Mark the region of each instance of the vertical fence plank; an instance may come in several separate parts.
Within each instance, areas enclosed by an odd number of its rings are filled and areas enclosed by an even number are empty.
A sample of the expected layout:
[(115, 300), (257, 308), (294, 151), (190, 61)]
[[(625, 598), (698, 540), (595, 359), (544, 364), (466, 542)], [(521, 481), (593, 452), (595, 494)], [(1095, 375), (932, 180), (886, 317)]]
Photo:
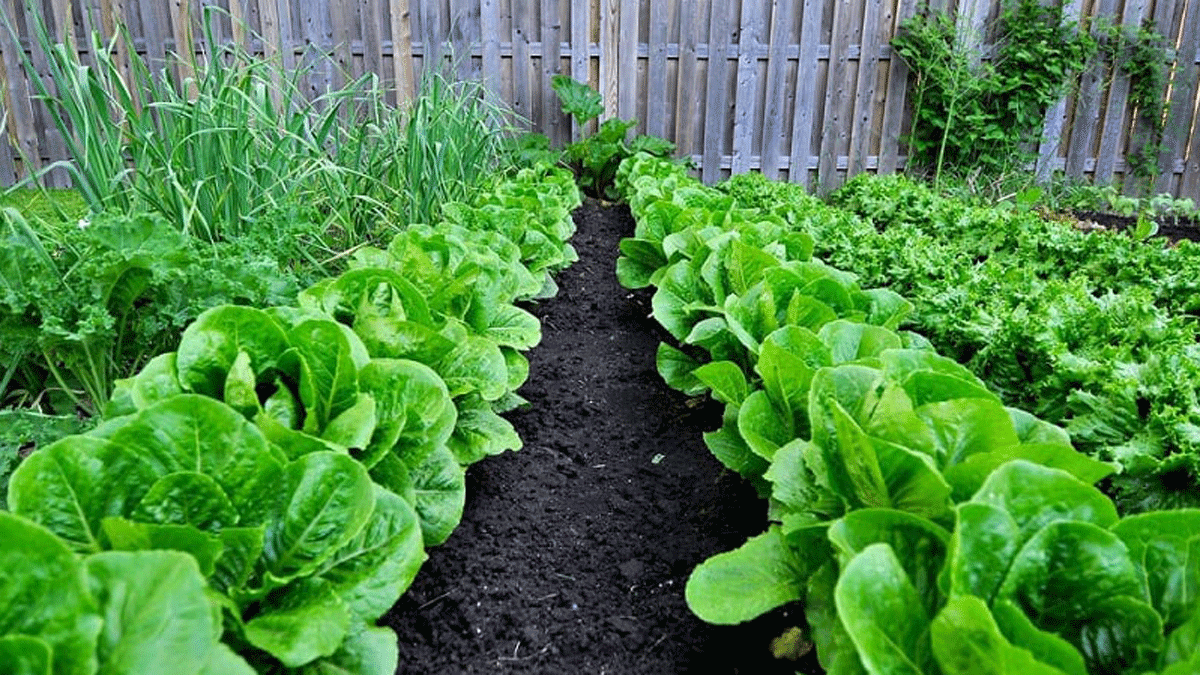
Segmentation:
[(771, 15), (764, 105), (762, 147), (760, 160), (762, 173), (773, 180), (778, 178), (785, 117), (787, 108), (787, 47), (793, 15), (792, 7), (795, 3), (791, 0), (776, 0)]
[[(631, 119), (639, 117), (637, 109), (638, 105), (639, 92), (645, 92), (638, 87), (639, 29), (639, 2), (623, 2), (619, 17), (619, 32), (618, 97), (617, 106), (618, 116), (622, 119)], [(639, 127), (645, 129), (644, 120)]]
[[(0, 30), (0, 44), (7, 84), (4, 94), (4, 109), (8, 114), (7, 135), (12, 147), (22, 159), (21, 164), (26, 175), (31, 175), (42, 167), (39, 138), (32, 102), (35, 91), (31, 82), (27, 84), (24, 65), (20, 57), (21, 46), (12, 39), (9, 30)], [(14, 0), (4, 0), (3, 7), (5, 24), (17, 26)]]
[(100, 0), (99, 15), (103, 39), (117, 37), (114, 43), (115, 47), (114, 62), (123, 81), (128, 85), (131, 81), (129, 75), (129, 56), (124, 33), (126, 24), (125, 0)]
[(364, 74), (373, 74), (378, 77), (383, 76), (383, 52), (382, 17), (380, 5), (381, 0), (359, 0), (358, 11), (361, 21), (361, 29), (363, 49), (363, 62)]
[(1200, 108), (1196, 108), (1192, 120), (1192, 134), (1190, 143), (1184, 159), (1184, 168), (1180, 188), (1176, 194), (1195, 199), (1200, 193)]
[(698, 80), (697, 47), (703, 34), (703, 14), (697, 11), (681, 16), (680, 40), (678, 66), (676, 124), (675, 139), (680, 153), (686, 156), (693, 154), (697, 148), (696, 137), (698, 130), (697, 119), (701, 112), (696, 95)]
[[(1106, 184), (1112, 181), (1117, 159), (1124, 146), (1125, 134), (1125, 125), (1128, 115), (1127, 104), (1130, 82), (1130, 77), (1119, 67), (1109, 88), (1100, 144), (1096, 160), (1095, 181), (1101, 184)], [(1148, 0), (1126, 0), (1121, 22), (1122, 26), (1128, 29), (1136, 29), (1141, 23)]]
[[(1158, 176), (1157, 169), (1152, 175), (1134, 176), (1134, 168), (1128, 161), (1128, 157), (1148, 152), (1147, 144), (1152, 142), (1153, 127), (1141, 113), (1134, 115), (1134, 110), (1130, 101), (1130, 113), (1133, 118), (1129, 135), (1128, 150), (1124, 170), (1122, 192), (1127, 195), (1140, 195), (1152, 190)], [(1146, 11), (1142, 13), (1160, 34), (1171, 28), (1164, 28), (1165, 23), (1174, 19), (1176, 12), (1175, 0), (1151, 0), (1153, 12)], [(1166, 102), (1169, 92), (1169, 82), (1164, 82), (1162, 88), (1158, 93)], [(1158, 162), (1162, 146), (1152, 160)]]
[[(57, 159), (63, 158), (63, 140), (54, 126), (43, 103), (33, 103), (30, 130), (31, 152), (28, 161), (39, 169)], [(54, 86), (49, 75), (49, 68), (46, 54), (40, 49), (32, 44), (40, 20), (45, 26), (46, 30), (53, 32), (54, 28), (50, 23), (51, 19), (41, 15), (40, 5), (36, 14), (24, 7), (25, 31), (31, 42), (29, 61), (33, 67), (33, 73), (25, 73), (29, 78), (37, 76), (52, 96), (56, 94)], [(45, 184), (54, 187), (58, 186), (57, 175), (49, 175), (45, 180)], [(40, 93), (34, 82), (29, 82), (28, 94), (35, 96)], [(10, 4), (9, 9), (11, 14), (16, 17), (15, 8)], [(18, 54), (22, 49), (17, 45)]]
[(660, 137), (667, 136), (666, 122), (667, 114), (667, 58), (669, 19), (667, 0), (650, 0), (649, 7), (647, 85), (645, 90), (647, 98), (646, 129), (648, 134)]
[[(5, 133), (0, 136), (0, 185), (7, 186), (14, 184), (20, 177), (18, 168), (14, 161), (14, 150), (12, 146), (16, 139), (14, 135), (7, 134), (7, 119)], [(5, 58), (0, 58), (0, 81), (9, 82), (7, 62), (7, 51), (8, 45), (6, 40), (0, 40), (0, 52), (3, 52)], [(0, 94), (0, 111), (6, 112), (10, 110), (12, 105), (11, 94), (7, 86)]]
[(165, 39), (168, 34), (168, 24), (162, 17), (165, 0), (144, 0), (135, 4), (139, 9), (141, 17), (146, 54), (146, 62), (152, 72), (157, 72), (166, 65), (166, 52)]
[(297, 36), (293, 33), (293, 14), (290, 0), (258, 0), (265, 6), (273, 2), (275, 6), (276, 15), (279, 28), (278, 42), (280, 47), (281, 62), (285, 70), (291, 72), (295, 70), (297, 62), (296, 49)]
[(599, 91), (602, 96), (604, 112), (601, 116), (601, 121), (618, 116), (619, 64), (619, 42), (620, 0), (600, 0), (600, 39), (599, 70), (600, 86)]
[[(1108, 71), (1108, 66), (1097, 59), (1081, 77), (1081, 82), (1077, 95), (1065, 166), (1065, 173), (1070, 176), (1083, 176), (1087, 167), (1087, 160), (1092, 157), (1103, 99), (1102, 84), (1106, 78)], [(1116, 0), (1097, 0), (1092, 13), (1092, 17), (1112, 17), (1116, 10)]]
[(177, 62), (177, 67), (181, 85), (187, 82), (185, 91), (189, 97), (193, 97), (198, 93), (194, 82), (195, 74), (193, 66), (195, 55), (194, 37), (192, 23), (191, 0), (171, 0), (170, 24), (175, 43), (175, 52), (178, 57)]
[[(280, 63), (285, 63), (284, 58), (288, 51), (282, 37), (283, 33), (279, 13), (279, 3), (275, 0), (260, 0), (259, 6), (260, 29), (263, 45), (263, 53), (265, 58), (269, 60), (279, 59)], [(282, 85), (281, 79), (276, 73), (272, 73), (273, 86), (272, 99), (277, 108), (282, 102), (282, 97), (280, 89)], [(231, 4), (237, 4), (239, 0), (230, 0)]]
[(955, 20), (957, 34), (962, 38), (967, 50), (978, 58), (981, 58), (986, 34), (986, 19), (991, 4), (990, 0), (958, 0), (958, 5)]
[(501, 82), (500, 13), (499, 6), (499, 0), (481, 0), (480, 7), (480, 18), (482, 74), (484, 83), (499, 99), (502, 95)]
[[(881, 174), (893, 173), (899, 166), (900, 143), (910, 71), (907, 65), (893, 50), (890, 56), (888, 68), (888, 85), (881, 128), (882, 132), (878, 167), (877, 171)], [(892, 35), (909, 19), (915, 14), (915, 4), (904, 0), (897, 0)]]
[(834, 9), (828, 75), (825, 96), (822, 134), (818, 151), (818, 178), (822, 192), (831, 191), (837, 184), (837, 163), (839, 151), (839, 140), (845, 136), (844, 125), (848, 122), (843, 111), (847, 97), (846, 82), (848, 75), (848, 56), (852, 25), (851, 9), (848, 2), (836, 2)]
[(533, 7), (531, 0), (512, 0), (512, 62), (513, 96), (512, 105), (515, 112), (532, 123), (533, 111), (531, 85), (528, 67), (531, 61), (530, 48), (529, 44), (530, 40), (528, 24)]
[(556, 0), (541, 0), (541, 41), (542, 47), (541, 74), (538, 83), (542, 98), (542, 107), (543, 131), (555, 146), (563, 143), (566, 139), (569, 122), (561, 111), (557, 96), (551, 86), (551, 79), (560, 69), (561, 52), (560, 23), (558, 12), (558, 4)]
[(728, 69), (727, 53), (729, 44), (728, 17), (729, 8), (727, 2), (715, 2), (712, 6), (712, 16), (710, 22), (708, 60), (703, 138), (702, 181), (709, 183), (715, 182), (720, 176), (720, 163), (725, 133), (727, 108), (724, 104), (727, 98), (725, 89)]
[(818, 104), (816, 75), (821, 37), (821, 28), (823, 5), (817, 0), (804, 0), (800, 35), (797, 85), (795, 109), (793, 116), (792, 143), (789, 161), (789, 181), (808, 186), (812, 139), (816, 108)]
[(333, 52), (334, 56), (331, 89), (336, 90), (343, 88), (348, 81), (354, 79), (355, 73), (352, 46), (353, 32), (357, 7), (357, 0), (329, 0), (330, 16), (332, 28)]
[(763, 12), (763, 0), (743, 0), (739, 33), (733, 135), (733, 145), (731, 163), (731, 172), (736, 175), (750, 170), (753, 151), (754, 134), (760, 119), (758, 112), (758, 52), (766, 27)]
[[(1197, 62), (1200, 58), (1200, 4), (1189, 2), (1185, 6), (1184, 24), (1180, 33), (1179, 45), (1174, 64), (1167, 126), (1164, 132), (1163, 143), (1164, 152), (1159, 159), (1160, 171), (1154, 189), (1159, 192), (1169, 192), (1174, 183), (1176, 159), (1185, 159), (1188, 135), (1193, 123), (1193, 112), (1200, 89), (1197, 82)], [(1200, 197), (1200, 192), (1192, 190), (1193, 198)], [(1200, 171), (1200, 167), (1195, 167), (1193, 171)]]
[(465, 81), (475, 79), (477, 74), (473, 56), (476, 45), (480, 43), (480, 20), (479, 16), (480, 4), (479, 0), (450, 0), (449, 7), (448, 37), (453, 51), (455, 71), (459, 80)]
[(231, 30), (231, 36), (233, 41), (236, 46), (248, 49), (250, 48), (246, 40), (246, 18), (245, 5), (248, 0), (229, 0), (228, 7), (230, 16)]
[[(571, 77), (577, 81), (585, 84), (589, 82), (590, 62), (590, 0), (570, 0), (570, 37)], [(582, 136), (582, 128), (572, 117), (571, 124), (571, 140), (579, 140)]]
[(415, 93), (412, 53), (412, 27), (410, 7), (410, 0), (389, 0), (389, 17), (393, 50), (393, 62), (396, 104), (400, 106), (411, 100)]
[[(1038, 150), (1038, 157), (1035, 167), (1036, 178), (1040, 183), (1049, 180), (1059, 154), (1064, 126), (1066, 122), (1068, 96), (1064, 96), (1048, 109), (1044, 118), (1043, 131)], [(1064, 6), (1064, 19), (1070, 23), (1078, 25), (1081, 12), (1082, 0), (1069, 0)]]
[(848, 155), (847, 178), (867, 169), (867, 159), (871, 146), (879, 57), (881, 45), (879, 19), (882, 13), (882, 0), (865, 0), (864, 7), (861, 34), (856, 93), (854, 100), (854, 110), (850, 136), (850, 145)]

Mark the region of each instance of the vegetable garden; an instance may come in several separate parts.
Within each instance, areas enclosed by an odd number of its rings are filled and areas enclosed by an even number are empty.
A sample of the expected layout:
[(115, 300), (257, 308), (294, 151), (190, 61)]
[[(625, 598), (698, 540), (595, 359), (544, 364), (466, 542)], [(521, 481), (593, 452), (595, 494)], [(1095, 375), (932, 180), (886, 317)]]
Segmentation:
[[(1158, 215), (1146, 208), (1126, 232), (1083, 227), (1069, 200), (1032, 189), (993, 204), (949, 195), (903, 177), (860, 175), (824, 199), (750, 173), (705, 187), (659, 138), (625, 139), (631, 123), (611, 119), (562, 151), (531, 135), (516, 141), (477, 91), (431, 76), (413, 109), (389, 110), (364, 80), (322, 106), (282, 108), (263, 88), (280, 75), (230, 53), (203, 67), (194, 97), (128, 102), (121, 121), (79, 99), (60, 98), (62, 134), (75, 142), (78, 194), (9, 192), (0, 231), (0, 568), (0, 672), (38, 675), (459, 672), (1200, 673), (1200, 356), (1195, 339), (1200, 247), (1154, 236)], [(554, 86), (582, 127), (602, 113), (598, 95), (563, 77)], [(61, 63), (85, 93), (116, 96), (117, 81)]]

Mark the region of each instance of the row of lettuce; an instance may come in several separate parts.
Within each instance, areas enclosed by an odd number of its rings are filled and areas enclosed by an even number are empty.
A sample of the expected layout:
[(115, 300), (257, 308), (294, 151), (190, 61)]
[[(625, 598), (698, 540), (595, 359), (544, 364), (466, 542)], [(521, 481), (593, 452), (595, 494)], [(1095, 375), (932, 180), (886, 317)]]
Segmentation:
[(717, 555), (696, 568), (686, 588), (688, 604), (699, 617), (720, 625), (744, 622), (792, 601), (801, 600), (821, 664), (829, 673), (1192, 673), (1200, 669), (1200, 511), (1183, 509), (1120, 517), (1112, 501), (1092, 485), (1113, 473), (1113, 466), (1075, 451), (1065, 430), (1003, 402), (970, 370), (937, 353), (923, 336), (898, 329), (912, 315), (913, 305), (890, 289), (863, 289), (855, 276), (811, 257), (817, 242), (798, 221), (830, 218), (831, 209), (814, 200), (792, 205), (790, 216), (773, 209), (743, 208), (730, 194), (698, 184), (677, 166), (644, 156), (623, 163), (618, 182), (637, 220), (635, 236), (622, 242), (617, 276), (629, 288), (654, 286), (653, 314), (679, 344), (659, 346), (658, 368), (669, 385), (693, 395), (708, 392), (725, 406), (723, 427), (704, 436), (718, 460), (749, 479), (769, 502), (770, 528), (737, 550)]
[(388, 247), (357, 250), (349, 271), (302, 291), (295, 305), (263, 309), (224, 305), (205, 312), (184, 331), (176, 351), (158, 356), (130, 378), (118, 381), (99, 428), (40, 449), (22, 462), (11, 478), (8, 512), (0, 512), (0, 564), (9, 580), (0, 588), (0, 672), (56, 675), (104, 673), (234, 674), (239, 673), (395, 673), (399, 659), (395, 633), (374, 624), (406, 590), (426, 558), (425, 548), (444, 542), (461, 518), (465, 498), (464, 467), (484, 457), (521, 447), (513, 427), (497, 414), (525, 403), (515, 392), (530, 373), (523, 352), (540, 341), (540, 322), (513, 302), (552, 296), (557, 290), (551, 274), (574, 261), (571, 212), (581, 201), (570, 172), (545, 166), (518, 172), (469, 204), (444, 204), (442, 223), (407, 227)]
[(889, 286), (916, 305), (909, 322), (943, 353), (963, 363), (1010, 403), (1067, 428), (1079, 450), (1120, 467), (1120, 474), (1111, 479), (1111, 492), (1123, 512), (1200, 505), (1200, 351), (1196, 344), (1200, 270), (1200, 247), (1187, 240), (1168, 246), (1164, 238), (1140, 242), (1123, 233), (1082, 229), (1040, 210), (975, 205), (944, 196), (900, 176), (856, 178), (829, 197), (830, 209), (797, 186), (741, 175), (722, 186), (741, 206), (769, 209), (815, 237), (817, 255), (831, 264), (856, 273), (864, 284)]

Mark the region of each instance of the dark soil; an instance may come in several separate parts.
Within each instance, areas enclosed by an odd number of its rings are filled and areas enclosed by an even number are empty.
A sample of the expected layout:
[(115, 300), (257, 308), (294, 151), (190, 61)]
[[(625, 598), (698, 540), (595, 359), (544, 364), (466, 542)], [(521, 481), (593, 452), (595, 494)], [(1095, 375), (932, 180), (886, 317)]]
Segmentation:
[[(1177, 218), (1164, 218), (1159, 221), (1159, 227), (1155, 236), (1164, 238), (1174, 242), (1185, 239), (1196, 242), (1200, 242), (1200, 222), (1193, 219)], [(1073, 214), (1082, 223), (1091, 223), (1097, 225), (1106, 230), (1125, 231), (1132, 231), (1137, 227), (1137, 216), (1124, 216), (1102, 212), (1080, 211)]]
[(467, 471), (467, 505), (462, 524), (445, 544), (432, 550), (415, 583), (383, 621), (400, 635), (401, 673), (586, 673), (600, 675), (697, 673), (788, 673), (814, 670), (812, 654), (799, 663), (776, 661), (769, 654), (770, 640), (803, 621), (796, 607), (781, 609), (748, 625), (712, 627), (695, 618), (686, 607), (683, 588), (693, 567), (715, 553), (731, 549), (766, 527), (765, 504), (741, 478), (723, 469), (705, 448), (700, 432), (719, 426), (721, 409), (710, 402), (691, 400), (665, 387), (655, 370), (655, 352), (660, 333), (649, 314), (649, 294), (620, 288), (614, 274), (619, 238), (632, 235), (634, 224), (626, 208), (586, 204), (574, 214), (579, 230), (573, 241), (581, 260), (559, 276), (560, 296), (531, 308), (543, 320), (544, 342), (529, 354), (533, 374), (520, 393), (533, 404), (529, 410), (509, 415), (526, 445), (521, 451), (483, 460)]

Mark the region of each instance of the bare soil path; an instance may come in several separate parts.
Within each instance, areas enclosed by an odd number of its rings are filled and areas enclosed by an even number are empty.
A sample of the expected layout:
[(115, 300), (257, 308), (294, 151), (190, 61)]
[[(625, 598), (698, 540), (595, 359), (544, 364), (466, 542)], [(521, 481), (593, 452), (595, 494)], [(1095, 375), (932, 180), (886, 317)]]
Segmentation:
[(712, 554), (735, 547), (765, 526), (765, 505), (739, 477), (724, 470), (703, 445), (701, 431), (719, 425), (720, 408), (691, 401), (664, 386), (654, 367), (658, 330), (649, 315), (649, 295), (620, 288), (614, 272), (618, 240), (634, 231), (628, 209), (587, 203), (574, 214), (579, 230), (573, 241), (581, 260), (559, 276), (560, 295), (531, 309), (543, 319), (543, 343), (529, 354), (532, 376), (520, 393), (533, 403), (530, 410), (509, 415), (525, 443), (524, 450), (481, 461), (468, 471), (466, 511), (461, 525), (446, 544), (433, 550), (416, 583), (383, 621), (400, 634), (401, 673), (675, 674), (793, 673), (797, 665), (774, 661), (767, 652), (770, 639), (802, 619), (783, 610), (740, 627), (710, 627), (691, 615), (684, 602), (683, 589), (691, 568)]

